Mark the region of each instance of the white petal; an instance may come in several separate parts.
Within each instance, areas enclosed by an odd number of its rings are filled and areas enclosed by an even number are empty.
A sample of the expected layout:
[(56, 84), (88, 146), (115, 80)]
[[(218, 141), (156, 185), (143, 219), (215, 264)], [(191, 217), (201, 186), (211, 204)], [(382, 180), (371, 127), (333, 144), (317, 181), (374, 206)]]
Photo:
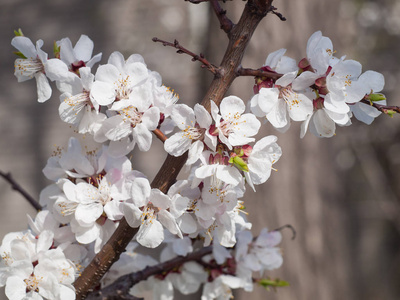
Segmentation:
[(212, 121), (211, 115), (209, 113), (202, 105), (198, 104), (196, 104), (194, 108), (194, 113), (196, 116), (196, 120), (198, 124), (199, 124), (201, 128), (205, 128), (207, 129), (211, 125)]
[(114, 102), (116, 95), (114, 86), (110, 83), (102, 81), (95, 81), (92, 86), (90, 97), (100, 105), (106, 106)]
[(81, 60), (85, 62), (89, 61), (91, 57), (93, 52), (94, 44), (92, 40), (87, 36), (85, 35), (81, 35), (80, 39), (79, 39), (74, 48), (74, 53), (77, 60), (79, 61)]
[(14, 47), (19, 51), (27, 58), (35, 58), (36, 60), (37, 54), (36, 49), (34, 45), (30, 39), (26, 37), (22, 36), (17, 36), (12, 39), (11, 44)]
[(234, 96), (229, 96), (224, 98), (221, 102), (220, 107), (220, 111), (222, 116), (225, 120), (230, 119), (237, 113), (242, 114), (245, 110), (245, 105), (242, 100), (238, 97)]
[(136, 235), (136, 239), (138, 243), (145, 247), (152, 248), (154, 248), (160, 245), (164, 239), (164, 232), (162, 224), (158, 221), (154, 219), (150, 222), (148, 221), (141, 225), (138, 232)]
[(177, 104), (172, 107), (171, 117), (172, 119), (178, 127), (179, 129), (184, 130), (189, 126), (189, 127), (193, 127), (195, 126), (196, 118), (193, 109), (188, 106), (184, 104)]
[(35, 74), (36, 82), (37, 86), (38, 102), (42, 103), (46, 101), (51, 97), (52, 91), (51, 87), (45, 74), (44, 74), (40, 72)]
[(181, 131), (181, 132), (176, 133), (170, 137), (165, 141), (164, 146), (165, 151), (172, 155), (177, 157), (180, 156), (187, 151), (192, 143), (192, 139), (187, 138), (186, 133)]
[(278, 98), (279, 96), (279, 90), (276, 88), (262, 88), (259, 93), (258, 100), (257, 98), (258, 107), (264, 112), (264, 116), (270, 112), (277, 104), (279, 100)]

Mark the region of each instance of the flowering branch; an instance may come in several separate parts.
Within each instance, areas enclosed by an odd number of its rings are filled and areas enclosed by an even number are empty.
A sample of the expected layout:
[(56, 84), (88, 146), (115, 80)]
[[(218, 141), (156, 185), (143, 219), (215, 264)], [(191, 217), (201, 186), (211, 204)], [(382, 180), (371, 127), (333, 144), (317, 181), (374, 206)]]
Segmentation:
[(22, 188), (16, 181), (12, 178), (11, 173), (3, 173), (1, 170), (0, 172), (0, 176), (1, 176), (7, 181), (11, 184), (12, 188), (13, 189), (19, 192), (37, 211), (43, 210), (40, 204)]
[(232, 21), (226, 16), (226, 10), (223, 10), (220, 5), (218, 1), (219, 0), (211, 0), (211, 5), (218, 18), (221, 25), (221, 29), (225, 31), (225, 33), (229, 34), (232, 29), (234, 25)]
[(239, 67), (236, 74), (239, 76), (249, 76), (260, 77), (264, 77), (276, 80), (283, 76), (283, 74), (275, 73), (277, 72), (265, 71), (260, 69), (256, 69), (244, 68), (240, 66)]
[(394, 113), (400, 113), (400, 106), (388, 106), (372, 102), (366, 99), (364, 99), (359, 102), (361, 102), (372, 106), (381, 112), (387, 114), (391, 116)]
[[(248, 0), (238, 24), (232, 28), (227, 49), (218, 71), (214, 73), (214, 79), (201, 103), (209, 112), (211, 98), (218, 106), (221, 101), (234, 80), (237, 76), (236, 71), (240, 65), (246, 48), (255, 30), (259, 23), (267, 14), (270, 10), (272, 0)], [(76, 299), (84, 299), (89, 292), (97, 285), (102, 277), (119, 257), (138, 230), (137, 228), (131, 228), (123, 217), (118, 227), (107, 243), (102, 249), (94, 258), (78, 279), (73, 283), (76, 290)], [(151, 184), (152, 188), (157, 188), (162, 192), (166, 193), (171, 185), (175, 182), (177, 176), (187, 159), (187, 152), (179, 157), (168, 155), (164, 163)], [(181, 47), (177, 42), (173, 44), (154, 38), (153, 41), (177, 48), (180, 53), (185, 53), (197, 58), (201, 58)]]
[(206, 59), (205, 58), (203, 54), (201, 53), (198, 55), (181, 46), (177, 40), (174, 40), (174, 43), (172, 43), (159, 39), (156, 37), (152, 38), (153, 42), (161, 42), (164, 46), (168, 46), (173, 47), (177, 49), (177, 53), (181, 54), (184, 53), (190, 56), (192, 56), (192, 61), (199, 61), (203, 63), (202, 67), (207, 69), (215, 75), (219, 75), (220, 71), (217, 67), (212, 64)]
[[(139, 282), (147, 279), (151, 276), (164, 273), (165, 275), (170, 271), (178, 268), (187, 262), (192, 261), (200, 261), (202, 257), (212, 253), (212, 246), (208, 246), (210, 247), (205, 247), (195, 252), (191, 253), (186, 256), (181, 256), (164, 262), (154, 266), (150, 266), (140, 271), (122, 276), (113, 283), (102, 290), (94, 293), (90, 295), (87, 299), (94, 300), (100, 300), (123, 299), (122, 297), (128, 295), (129, 291), (131, 287)], [(115, 298), (117, 294), (118, 298)]]

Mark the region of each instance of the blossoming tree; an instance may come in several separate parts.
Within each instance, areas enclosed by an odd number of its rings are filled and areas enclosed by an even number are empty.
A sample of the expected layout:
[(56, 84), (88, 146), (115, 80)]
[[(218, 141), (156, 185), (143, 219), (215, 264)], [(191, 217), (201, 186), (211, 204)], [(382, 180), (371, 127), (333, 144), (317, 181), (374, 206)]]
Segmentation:
[[(264, 229), (257, 235), (251, 232), (251, 225), (245, 217), (243, 201), (246, 189), (254, 189), (268, 180), (282, 153), (275, 136), (258, 137), (260, 127), (270, 125), (284, 133), (292, 122), (302, 122), (300, 138), (309, 131), (318, 137), (333, 137), (337, 126), (349, 126), (354, 118), (369, 124), (382, 113), (391, 115), (400, 111), (398, 107), (386, 105), (386, 99), (380, 92), (384, 86), (384, 76), (374, 71), (362, 71), (361, 65), (356, 61), (336, 56), (331, 40), (317, 31), (308, 40), (303, 58), (297, 61), (284, 55), (286, 50), (280, 49), (268, 55), (264, 64), (258, 69), (249, 69), (241, 66), (245, 50), (257, 25), (269, 12), (284, 20), (269, 0), (248, 0), (239, 22), (230, 21), (218, 0), (191, 0), (192, 4), (210, 2), (229, 41), (225, 55), (219, 65), (211, 63), (201, 54), (195, 54), (175, 41), (153, 40), (189, 56), (211, 72), (214, 78), (202, 101), (191, 109), (163, 84), (161, 76), (148, 68), (142, 56), (135, 53), (126, 58), (119, 52), (113, 52), (105, 63), (98, 66), (102, 54), (93, 55), (93, 42), (83, 34), (74, 46), (67, 37), (54, 43), (54, 57), (50, 58), (42, 49), (44, 42), (40, 40), (34, 43), (19, 30), (11, 42), (19, 57), (15, 62), (15, 75), (19, 82), (36, 79), (38, 102), (45, 102), (52, 96), (52, 81), (60, 93), (59, 115), (62, 121), (70, 124), (80, 133), (98, 144), (97, 151), (88, 151), (78, 139), (70, 137), (67, 149), (62, 149), (48, 160), (42, 173), (54, 183), (43, 189), (39, 203), (31, 200), (39, 212), (29, 220), (29, 230), (7, 234), (0, 248), (0, 286), (4, 286), (9, 299), (131, 299), (138, 297), (149, 299), (173, 299), (174, 288), (187, 295), (202, 289), (202, 299), (230, 299), (233, 289), (252, 291), (255, 285), (278, 287), (288, 284), (284, 281), (267, 279), (268, 270), (279, 268), (283, 261), (279, 246), (282, 227), (271, 231)], [(149, 151), (154, 137), (160, 139), (168, 156), (155, 178), (151, 181), (131, 164), (128, 155), (136, 147), (141, 151)], [(255, 77), (254, 96), (244, 101), (235, 95), (226, 95), (228, 89), (238, 76), (251, 76)], [(163, 249), (159, 258), (137, 253), (138, 247), (155, 248), (162, 245)], [(189, 170), (187, 179), (177, 180), (177, 175), (184, 166)], [(5, 178), (15, 184), (10, 177), (2, 173)]]

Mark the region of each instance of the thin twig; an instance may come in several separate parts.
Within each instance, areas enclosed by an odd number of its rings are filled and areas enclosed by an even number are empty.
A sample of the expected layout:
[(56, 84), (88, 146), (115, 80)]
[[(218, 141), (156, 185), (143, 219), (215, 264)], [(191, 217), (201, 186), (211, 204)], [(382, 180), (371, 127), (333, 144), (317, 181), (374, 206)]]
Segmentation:
[(0, 176), (1, 176), (7, 181), (11, 184), (12, 188), (13, 189), (19, 192), (34, 208), (38, 211), (42, 210), (42, 206), (31, 196), (12, 178), (11, 173), (3, 173), (1, 170), (0, 172)]
[(220, 5), (218, 1), (219, 0), (211, 0), (211, 5), (215, 13), (219, 20), (221, 27), (222, 31), (223, 29), (225, 33), (229, 34), (234, 26), (233, 22), (228, 18), (226, 14), (226, 10), (223, 10)]
[(359, 102), (361, 102), (372, 106), (383, 113), (388, 114), (390, 114), (390, 111), (397, 112), (395, 113), (400, 113), (400, 106), (391, 106), (383, 105), (373, 102), (370, 101), (366, 99), (364, 99)]
[(240, 66), (237, 71), (237, 75), (240, 76), (249, 76), (260, 77), (264, 77), (276, 80), (283, 76), (283, 74), (281, 74), (269, 71), (265, 71), (260, 69), (255, 69), (243, 68)]
[[(199, 4), (205, 2), (210, 2), (213, 0), (185, 0), (183, 1), (189, 2), (193, 4)], [(234, 1), (232, 0), (218, 0), (216, 1), (221, 1), (225, 3), (225, 2), (230, 1)], [(246, 0), (242, 0), (244, 1)]]
[(160, 129), (156, 129), (154, 130), (153, 131), (153, 132), (160, 141), (164, 143), (167, 139), (167, 138), (164, 134)]
[(170, 271), (178, 268), (187, 262), (192, 261), (200, 261), (202, 257), (212, 253), (212, 246), (208, 246), (201, 249), (195, 252), (193, 252), (183, 257), (179, 256), (170, 260), (164, 262), (154, 266), (149, 266), (142, 270), (137, 272), (128, 274), (120, 277), (113, 283), (100, 291), (93, 293), (87, 297), (87, 300), (106, 300), (117, 299), (117, 298), (113, 298), (117, 295), (122, 298), (118, 298), (119, 299), (125, 299), (120, 296), (127, 295), (131, 287), (139, 282), (147, 279), (151, 276), (159, 274), (166, 274)]
[(275, 15), (282, 21), (286, 21), (287, 19), (280, 13), (276, 11), (278, 9), (273, 6), (271, 6), (271, 10), (270, 11)]
[(165, 46), (169, 46), (178, 49), (176, 52), (180, 54), (184, 53), (192, 57), (192, 61), (199, 61), (203, 63), (202, 67), (207, 69), (212, 73), (217, 76), (220, 75), (221, 72), (219, 68), (212, 64), (206, 59), (202, 53), (198, 55), (181, 46), (177, 40), (174, 40), (174, 43), (169, 42), (159, 39), (156, 37), (152, 38), (153, 42), (160, 42)]
[(297, 234), (296, 235), (296, 231), (292, 225), (288, 224), (284, 225), (272, 231), (280, 231), (286, 228), (287, 228), (291, 229), (292, 233), (292, 240), (294, 240), (295, 239)]

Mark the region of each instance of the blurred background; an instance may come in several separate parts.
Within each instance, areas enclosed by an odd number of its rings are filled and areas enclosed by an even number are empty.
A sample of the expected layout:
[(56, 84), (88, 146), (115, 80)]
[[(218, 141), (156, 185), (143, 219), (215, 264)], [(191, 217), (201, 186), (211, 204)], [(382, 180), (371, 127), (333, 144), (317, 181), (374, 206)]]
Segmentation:
[[(238, 293), (236, 299), (310, 300), (357, 299), (400, 299), (400, 116), (389, 117), (382, 114), (370, 127), (355, 120), (351, 127), (337, 128), (336, 135), (330, 139), (319, 139), (308, 133), (304, 140), (299, 139), (299, 124), (293, 124), (289, 131), (282, 135), (269, 126), (263, 126), (263, 134), (276, 134), (283, 151), (283, 155), (270, 179), (255, 192), (248, 191), (244, 200), (256, 236), (264, 226), (274, 229), (286, 224), (294, 225), (298, 236), (293, 242), (290, 231), (284, 231), (282, 245), (284, 260), (283, 267), (266, 275), (289, 281), (291, 286), (268, 292), (257, 286), (252, 294)], [(0, 0), (0, 171), (9, 172), (37, 200), (41, 190), (50, 183), (41, 172), (48, 158), (57, 146), (65, 146), (72, 130), (58, 118), (58, 92), (53, 88), (53, 97), (43, 105), (37, 102), (35, 81), (30, 81), (18, 84), (13, 74), (14, 50), (10, 44), (14, 29), (20, 28), (33, 41), (44, 39), (44, 50), (50, 53), (54, 41), (69, 37), (74, 45), (82, 33), (88, 35), (95, 43), (94, 53), (103, 52), (103, 64), (112, 52), (118, 50), (127, 57), (134, 52), (142, 54), (149, 68), (162, 74), (164, 84), (174, 89), (180, 96), (181, 102), (191, 105), (201, 100), (212, 78), (211, 74), (185, 56), (176, 54), (174, 50), (152, 42), (153, 36), (170, 41), (175, 39), (195, 53), (203, 52), (214, 65), (221, 61), (227, 40), (208, 4), (193, 5), (181, 0), (119, 0), (53, 1)], [(288, 48), (287, 55), (299, 60), (304, 57), (307, 40), (312, 33), (318, 30), (332, 39), (338, 57), (345, 55), (362, 63), (364, 71), (371, 69), (383, 73), (386, 80), (385, 93), (390, 105), (400, 105), (400, 54), (400, 2), (393, 0), (368, 1), (360, 0), (345, 0), (339, 1), (317, 0), (294, 1), (280, 0), (273, 3), (288, 20), (283, 22), (273, 15), (268, 15), (261, 23), (254, 35), (243, 61), (243, 67), (257, 68), (261, 66), (269, 53), (281, 48)], [(10, 189), (9, 184), (0, 178), (0, 238), (10, 231), (27, 229), (26, 213), (34, 216), (35, 212), (20, 195)], [(161, 142), (155, 140), (153, 149), (147, 153), (134, 152), (132, 165), (152, 179), (165, 157)], [(238, 78), (229, 91), (247, 101), (252, 97), (253, 78)], [(235, 0), (223, 5), (235, 23), (238, 19), (246, 2)], [(5, 296), (1, 288), (0, 299)]]

